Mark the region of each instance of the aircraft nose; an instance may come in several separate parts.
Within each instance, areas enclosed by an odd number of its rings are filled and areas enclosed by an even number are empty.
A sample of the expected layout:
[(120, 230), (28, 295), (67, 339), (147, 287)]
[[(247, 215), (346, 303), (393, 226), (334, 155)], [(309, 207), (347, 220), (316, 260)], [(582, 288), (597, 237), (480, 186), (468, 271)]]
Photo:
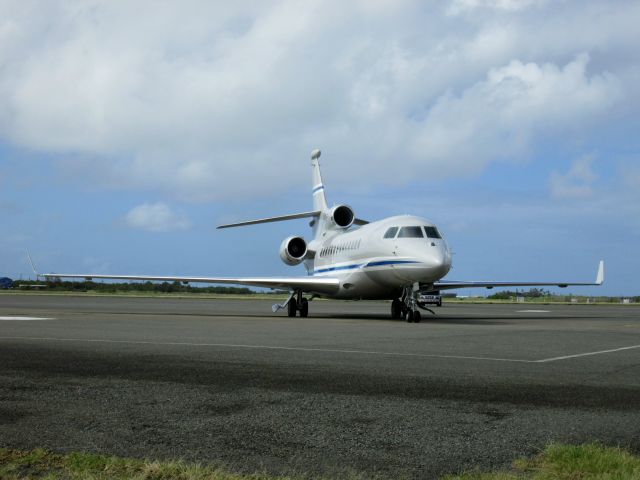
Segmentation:
[(425, 262), (426, 264), (430, 265), (432, 270), (440, 276), (444, 276), (451, 268), (451, 258), (448, 250), (446, 246), (440, 245), (435, 246), (431, 246), (431, 251), (429, 251), (428, 257)]

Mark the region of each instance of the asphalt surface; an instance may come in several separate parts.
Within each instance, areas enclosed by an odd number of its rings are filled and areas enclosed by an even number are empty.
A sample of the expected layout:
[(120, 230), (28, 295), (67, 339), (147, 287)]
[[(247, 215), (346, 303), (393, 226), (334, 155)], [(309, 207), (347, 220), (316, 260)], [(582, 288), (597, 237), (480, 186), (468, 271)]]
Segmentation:
[(269, 301), (159, 298), (72, 297), (1, 294), (0, 299), (0, 446), (20, 448), (44, 447), (56, 451), (78, 450), (137, 457), (178, 458), (220, 465), (243, 472), (339, 474), (349, 470), (392, 477), (431, 478), (468, 469), (492, 469), (508, 466), (515, 457), (534, 454), (551, 441), (578, 443), (596, 440), (640, 452), (640, 308), (632, 306), (448, 305), (436, 310), (438, 316), (416, 325), (388, 319), (388, 302), (311, 302), (309, 319), (291, 318), (271, 313)]

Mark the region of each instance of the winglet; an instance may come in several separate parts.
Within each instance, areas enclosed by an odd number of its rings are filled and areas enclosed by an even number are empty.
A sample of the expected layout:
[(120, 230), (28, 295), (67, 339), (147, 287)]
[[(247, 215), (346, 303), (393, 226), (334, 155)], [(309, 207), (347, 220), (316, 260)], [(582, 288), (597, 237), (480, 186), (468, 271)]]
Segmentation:
[(595, 283), (600, 286), (604, 281), (604, 262), (602, 259), (599, 263), (599, 264), (596, 281)]
[(40, 274), (38, 273), (34, 263), (32, 259), (28, 249), (26, 251), (27, 256), (34, 274), (35, 274), (37, 279), (38, 278), (40, 277)]

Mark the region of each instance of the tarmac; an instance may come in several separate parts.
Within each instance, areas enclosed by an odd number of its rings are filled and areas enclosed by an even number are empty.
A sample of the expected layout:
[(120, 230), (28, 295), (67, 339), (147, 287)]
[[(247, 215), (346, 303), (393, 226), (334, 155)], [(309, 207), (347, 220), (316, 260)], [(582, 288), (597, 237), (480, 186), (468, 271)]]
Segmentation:
[(433, 478), (466, 470), (506, 468), (516, 457), (534, 455), (550, 442), (580, 443), (598, 441), (608, 445), (620, 445), (640, 454), (640, 306), (502, 304), (498, 305), (446, 304), (418, 325), (389, 319), (389, 302), (310, 302), (310, 318), (288, 318), (284, 313), (272, 314), (269, 300), (213, 300), (169, 297), (143, 298), (1, 294), (0, 299), (0, 446), (14, 448), (46, 448), (58, 452), (85, 451), (131, 457), (185, 460), (224, 466), (234, 471), (342, 476), (350, 471), (399, 478)]

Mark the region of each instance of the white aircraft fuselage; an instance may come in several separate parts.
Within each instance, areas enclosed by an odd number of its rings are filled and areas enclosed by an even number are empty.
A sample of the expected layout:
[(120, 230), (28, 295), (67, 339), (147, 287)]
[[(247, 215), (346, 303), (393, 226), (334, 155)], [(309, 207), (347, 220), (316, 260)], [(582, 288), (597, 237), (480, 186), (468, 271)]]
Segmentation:
[[(304, 261), (308, 274), (318, 277), (331, 277), (340, 279), (340, 287), (337, 293), (323, 296), (341, 299), (393, 299), (399, 297), (403, 287), (417, 282), (421, 284), (432, 284), (445, 276), (451, 268), (451, 253), (444, 239), (439, 235), (429, 238), (424, 227), (436, 228), (433, 223), (420, 217), (407, 215), (391, 217), (364, 225), (356, 229), (345, 231), (327, 230), (317, 239), (310, 242), (309, 247), (316, 252), (315, 258)], [(398, 236), (403, 227), (407, 227), (415, 237)], [(398, 229), (395, 235), (385, 239), (385, 234), (394, 227)]]

